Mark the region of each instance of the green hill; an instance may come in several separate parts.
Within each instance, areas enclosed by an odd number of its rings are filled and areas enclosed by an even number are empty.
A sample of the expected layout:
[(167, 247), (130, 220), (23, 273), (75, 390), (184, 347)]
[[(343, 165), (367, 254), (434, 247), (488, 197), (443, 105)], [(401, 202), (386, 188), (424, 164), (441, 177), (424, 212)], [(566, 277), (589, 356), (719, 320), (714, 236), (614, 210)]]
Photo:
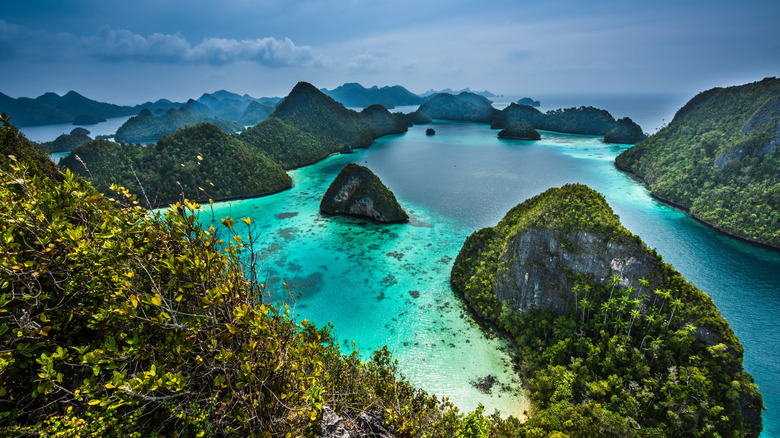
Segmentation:
[[(178, 129), (203, 122), (207, 122), (218, 127), (224, 131), (232, 133), (239, 131), (244, 127), (238, 123), (229, 120), (212, 117), (210, 109), (192, 100), (188, 102), (190, 110), (187, 105), (179, 109), (170, 109), (160, 116), (154, 115), (149, 110), (144, 110), (137, 116), (131, 118), (118, 129), (115, 136), (116, 142), (153, 142), (164, 136), (173, 134)], [(203, 111), (195, 109), (199, 104)], [(196, 111), (194, 114), (190, 109)]]
[(285, 169), (292, 169), (315, 163), (329, 156), (338, 146), (334, 144), (329, 145), (312, 134), (285, 123), (276, 117), (272, 117), (244, 130), (238, 135), (239, 139), (249, 146), (255, 148), (279, 164)]
[(505, 331), (514, 340), (535, 412), (524, 426), (544, 428), (545, 432), (560, 431), (573, 436), (757, 436), (761, 430), (762, 399), (752, 379), (742, 368), (743, 347), (706, 293), (696, 288), (622, 225), (602, 196), (586, 186), (574, 184), (549, 190), (516, 206), (494, 227), (475, 232), (466, 241), (452, 267), (452, 284), (476, 314)]
[(181, 129), (171, 136), (161, 138), (156, 144), (144, 147), (134, 144), (120, 144), (104, 140), (95, 140), (79, 147), (59, 162), (61, 167), (91, 180), (93, 185), (102, 193), (110, 193), (111, 183), (123, 186), (144, 201), (147, 196), (152, 207), (181, 201), (182, 195), (190, 199), (198, 200), (258, 196), (290, 188), (292, 183), (290, 178), (279, 165), (255, 149), (250, 147), (211, 124), (202, 123)]
[(49, 142), (40, 143), (38, 147), (45, 152), (50, 153), (68, 152), (72, 150), (76, 147), (85, 144), (93, 139), (88, 135), (89, 131), (87, 131), (82, 128), (75, 128), (68, 134), (63, 134), (59, 136), (54, 140)]
[(617, 157), (616, 164), (619, 168), (632, 173), (641, 178), (655, 196), (686, 209), (694, 217), (720, 230), (744, 239), (780, 248), (780, 143), (780, 79), (768, 78), (759, 82), (733, 87), (711, 89), (696, 96), (679, 110), (670, 124), (646, 140), (627, 150)]
[(374, 139), (381, 136), (406, 132), (407, 128), (405, 123), (391, 114), (382, 106), (372, 106), (359, 113), (348, 109), (308, 83), (300, 81), (277, 107), (272, 115), (284, 122), (317, 137), (329, 147), (331, 153), (347, 151), (370, 146)]
[(482, 96), (472, 93), (464, 92), (457, 95), (442, 93), (435, 95), (418, 108), (417, 112), (426, 115), (433, 119), (437, 119), (461, 121), (470, 121), (482, 123), (490, 123), (499, 111), (492, 106), (492, 102), (488, 99)]

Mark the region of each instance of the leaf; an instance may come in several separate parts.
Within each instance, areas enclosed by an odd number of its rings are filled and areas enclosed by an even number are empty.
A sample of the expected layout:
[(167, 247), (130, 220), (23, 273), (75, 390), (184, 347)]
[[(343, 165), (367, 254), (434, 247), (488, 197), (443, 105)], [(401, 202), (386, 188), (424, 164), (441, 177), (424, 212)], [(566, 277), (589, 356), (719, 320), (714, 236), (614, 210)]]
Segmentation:
[(156, 306), (160, 306), (162, 303), (162, 301), (160, 296), (159, 294), (154, 296), (151, 299), (151, 303)]

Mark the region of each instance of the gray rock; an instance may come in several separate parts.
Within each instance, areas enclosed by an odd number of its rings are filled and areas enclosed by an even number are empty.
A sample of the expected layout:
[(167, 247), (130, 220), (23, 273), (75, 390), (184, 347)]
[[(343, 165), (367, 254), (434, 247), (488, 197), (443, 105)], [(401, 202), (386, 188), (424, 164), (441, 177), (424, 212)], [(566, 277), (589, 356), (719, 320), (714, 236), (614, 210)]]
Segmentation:
[(321, 431), (321, 438), (350, 438), (351, 436), (349, 432), (345, 428), (343, 419), (336, 414), (330, 407), (324, 406), (322, 410)]

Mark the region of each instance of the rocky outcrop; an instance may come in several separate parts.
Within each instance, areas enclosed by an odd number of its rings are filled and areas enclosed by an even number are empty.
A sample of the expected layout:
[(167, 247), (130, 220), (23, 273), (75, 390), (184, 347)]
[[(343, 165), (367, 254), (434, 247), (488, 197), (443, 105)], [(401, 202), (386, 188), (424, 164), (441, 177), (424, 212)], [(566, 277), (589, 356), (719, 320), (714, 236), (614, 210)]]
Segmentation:
[(356, 438), (360, 437), (379, 438), (395, 438), (395, 435), (389, 427), (385, 424), (383, 416), (381, 412), (362, 412), (355, 421), (347, 420), (337, 415), (329, 406), (324, 406), (322, 410), (322, 417), (320, 425), (321, 430), (320, 438)]
[[(660, 279), (660, 259), (637, 238), (620, 225), (619, 221), (601, 195), (584, 185), (572, 184), (559, 188), (554, 188), (513, 208), (496, 227), (481, 230), (467, 239), (453, 266), (452, 281), (454, 286), (475, 308), (479, 315), (489, 318), (496, 317), (504, 305), (520, 312), (549, 306), (562, 314), (566, 313), (575, 299), (572, 289), (576, 278), (587, 278), (596, 283), (609, 285), (617, 275), (620, 286), (637, 288), (640, 278), (657, 284)], [(486, 282), (490, 290), (489, 294), (484, 293)]]
[(328, 214), (342, 214), (365, 217), (381, 222), (406, 222), (410, 218), (400, 205), (391, 191), (381, 182), (377, 176), (367, 168), (353, 163), (348, 163), (331, 184), (323, 197), (320, 206), (321, 212)]

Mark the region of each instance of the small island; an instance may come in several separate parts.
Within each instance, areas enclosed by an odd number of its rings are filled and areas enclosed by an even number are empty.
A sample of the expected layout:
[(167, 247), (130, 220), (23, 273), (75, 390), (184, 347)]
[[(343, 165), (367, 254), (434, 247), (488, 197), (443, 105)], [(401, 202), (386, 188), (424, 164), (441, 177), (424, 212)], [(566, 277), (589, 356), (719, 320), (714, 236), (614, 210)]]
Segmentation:
[(436, 134), (435, 130), (433, 128), (429, 128), (427, 129), (426, 130), (426, 135), (431, 136)]
[(498, 137), (502, 139), (529, 140), (540, 140), (541, 138), (539, 133), (533, 126), (526, 122), (514, 122), (498, 133)]
[(517, 101), (517, 104), (521, 105), (525, 105), (535, 107), (540, 107), (542, 103), (538, 100), (533, 100), (532, 98), (528, 97), (524, 97)]
[(331, 184), (323, 197), (320, 206), (320, 212), (327, 214), (341, 214), (365, 217), (384, 223), (405, 222), (410, 218), (397, 201), (394, 195), (381, 181), (377, 176), (366, 167), (349, 162), (341, 171)]

